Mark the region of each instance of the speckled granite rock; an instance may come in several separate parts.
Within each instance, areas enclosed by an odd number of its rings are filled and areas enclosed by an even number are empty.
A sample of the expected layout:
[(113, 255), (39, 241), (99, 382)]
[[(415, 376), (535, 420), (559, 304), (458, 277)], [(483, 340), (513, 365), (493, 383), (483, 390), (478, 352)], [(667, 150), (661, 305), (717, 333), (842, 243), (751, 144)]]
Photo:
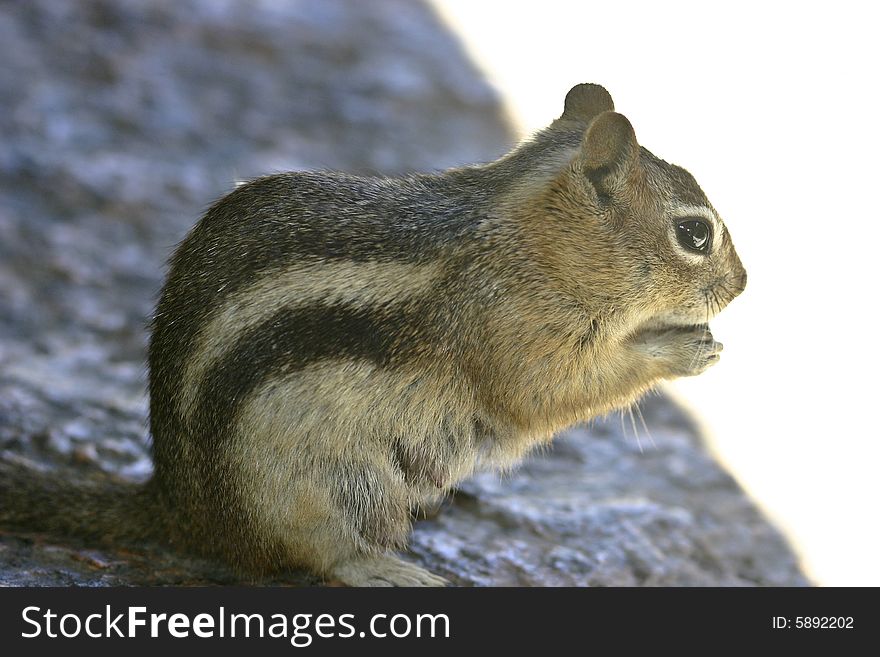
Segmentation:
[[(25, 0), (0, 4), (0, 138), (0, 426), (0, 456), (64, 478), (110, 476), (139, 481), (149, 477), (144, 366), (145, 326), (161, 280), (164, 259), (208, 203), (230, 189), (235, 180), (286, 168), (337, 168), (361, 172), (423, 170), (494, 158), (512, 142), (497, 101), (452, 37), (424, 5), (408, 0), (235, 3), (215, 0), (165, 2)], [(644, 453), (614, 419), (574, 432), (503, 480), (486, 474), (466, 484), (438, 517), (418, 523), (411, 555), (459, 584), (805, 584), (787, 545), (704, 450), (688, 420), (663, 397), (644, 403), (654, 445), (643, 435)], [(0, 585), (231, 584), (235, 579), (220, 566), (151, 549), (99, 550), (51, 537), (0, 533)], [(293, 572), (285, 583), (317, 583), (311, 577)]]

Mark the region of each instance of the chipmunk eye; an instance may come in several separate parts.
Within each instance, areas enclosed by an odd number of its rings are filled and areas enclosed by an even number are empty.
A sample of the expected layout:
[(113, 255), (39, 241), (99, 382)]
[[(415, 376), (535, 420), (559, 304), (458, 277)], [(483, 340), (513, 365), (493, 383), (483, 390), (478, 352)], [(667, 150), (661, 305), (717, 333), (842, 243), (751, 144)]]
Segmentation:
[(677, 223), (677, 237), (680, 244), (689, 250), (707, 254), (711, 245), (712, 229), (705, 221), (697, 219), (689, 219)]

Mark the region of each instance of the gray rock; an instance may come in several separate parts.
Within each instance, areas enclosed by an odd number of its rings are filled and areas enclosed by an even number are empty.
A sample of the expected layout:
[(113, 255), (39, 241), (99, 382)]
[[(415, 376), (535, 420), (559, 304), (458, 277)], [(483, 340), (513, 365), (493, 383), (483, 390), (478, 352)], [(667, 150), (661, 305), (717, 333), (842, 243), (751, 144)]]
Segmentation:
[(650, 396), (639, 403), (644, 423), (636, 411), (632, 421), (628, 413), (576, 428), (559, 437), (548, 452), (532, 458), (508, 476), (482, 474), (465, 484), (442, 513), (416, 526), (411, 550), (433, 569), (460, 584), (515, 586), (684, 586), (803, 585), (807, 583), (783, 540), (761, 515), (732, 478), (715, 463), (702, 444), (693, 422), (666, 397)]
[[(327, 168), (386, 173), (434, 169), (495, 158), (513, 142), (496, 97), (437, 18), (422, 3), (404, 0), (239, 3), (198, 0), (169, 2), (33, 0), (0, 4), (0, 137), (5, 148), (0, 149), (0, 457), (59, 477), (145, 480), (150, 473), (145, 390), (145, 326), (160, 285), (164, 260), (209, 202), (227, 192), (237, 180), (288, 168)], [(643, 435), (644, 453), (614, 419), (571, 431), (546, 452), (504, 478), (484, 474), (465, 484), (437, 516), (417, 523), (411, 556), (461, 585), (806, 584), (786, 543), (707, 454), (689, 420), (664, 397), (643, 403), (653, 442)], [(230, 583), (237, 580), (221, 566), (151, 548), (102, 550), (53, 537), (0, 533), (0, 585), (93, 585)], [(313, 577), (293, 572), (284, 583), (316, 583)]]

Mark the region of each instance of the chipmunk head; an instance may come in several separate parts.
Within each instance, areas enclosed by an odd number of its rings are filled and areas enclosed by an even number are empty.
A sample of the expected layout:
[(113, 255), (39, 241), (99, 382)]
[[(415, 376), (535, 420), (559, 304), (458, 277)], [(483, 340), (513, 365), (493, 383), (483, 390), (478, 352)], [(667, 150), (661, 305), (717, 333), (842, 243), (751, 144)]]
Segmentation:
[[(621, 289), (633, 291), (627, 301), (643, 320), (663, 324), (699, 324), (707, 322), (745, 288), (746, 273), (736, 253), (729, 231), (690, 173), (682, 168), (659, 159), (638, 144), (633, 128), (625, 116), (615, 112), (609, 92), (597, 85), (577, 85), (566, 97), (564, 113), (554, 125), (566, 130), (579, 129), (583, 135), (576, 153), (558, 180), (554, 191), (566, 199), (565, 222), (590, 222), (589, 233), (613, 251), (615, 277), (621, 277)], [(574, 226), (566, 226), (569, 235)]]

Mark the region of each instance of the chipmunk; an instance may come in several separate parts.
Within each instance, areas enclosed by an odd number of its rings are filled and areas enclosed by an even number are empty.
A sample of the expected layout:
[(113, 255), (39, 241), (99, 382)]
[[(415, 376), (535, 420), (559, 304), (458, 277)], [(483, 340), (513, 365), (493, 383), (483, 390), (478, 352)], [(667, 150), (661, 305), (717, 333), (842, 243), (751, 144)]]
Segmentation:
[(413, 510), (431, 504), (479, 468), (506, 468), (568, 426), (629, 404), (661, 380), (699, 374), (718, 360), (722, 345), (714, 341), (707, 322), (744, 289), (747, 277), (726, 227), (690, 173), (640, 148), (631, 125), (602, 86), (581, 83), (567, 94), (561, 117), (494, 163), (390, 179), (329, 172), (293, 172), (266, 176), (241, 185), (212, 206), (177, 249), (154, 316), (149, 351), (150, 422), (155, 470), (149, 484), (105, 490), (66, 489), (63, 509), (58, 489), (34, 493), (33, 475), (5, 478), (0, 522), (9, 526), (49, 529), (110, 541), (151, 539), (223, 560), (242, 573), (262, 574), (302, 568), (349, 585), (442, 585), (444, 580), (394, 554), (406, 546)]

